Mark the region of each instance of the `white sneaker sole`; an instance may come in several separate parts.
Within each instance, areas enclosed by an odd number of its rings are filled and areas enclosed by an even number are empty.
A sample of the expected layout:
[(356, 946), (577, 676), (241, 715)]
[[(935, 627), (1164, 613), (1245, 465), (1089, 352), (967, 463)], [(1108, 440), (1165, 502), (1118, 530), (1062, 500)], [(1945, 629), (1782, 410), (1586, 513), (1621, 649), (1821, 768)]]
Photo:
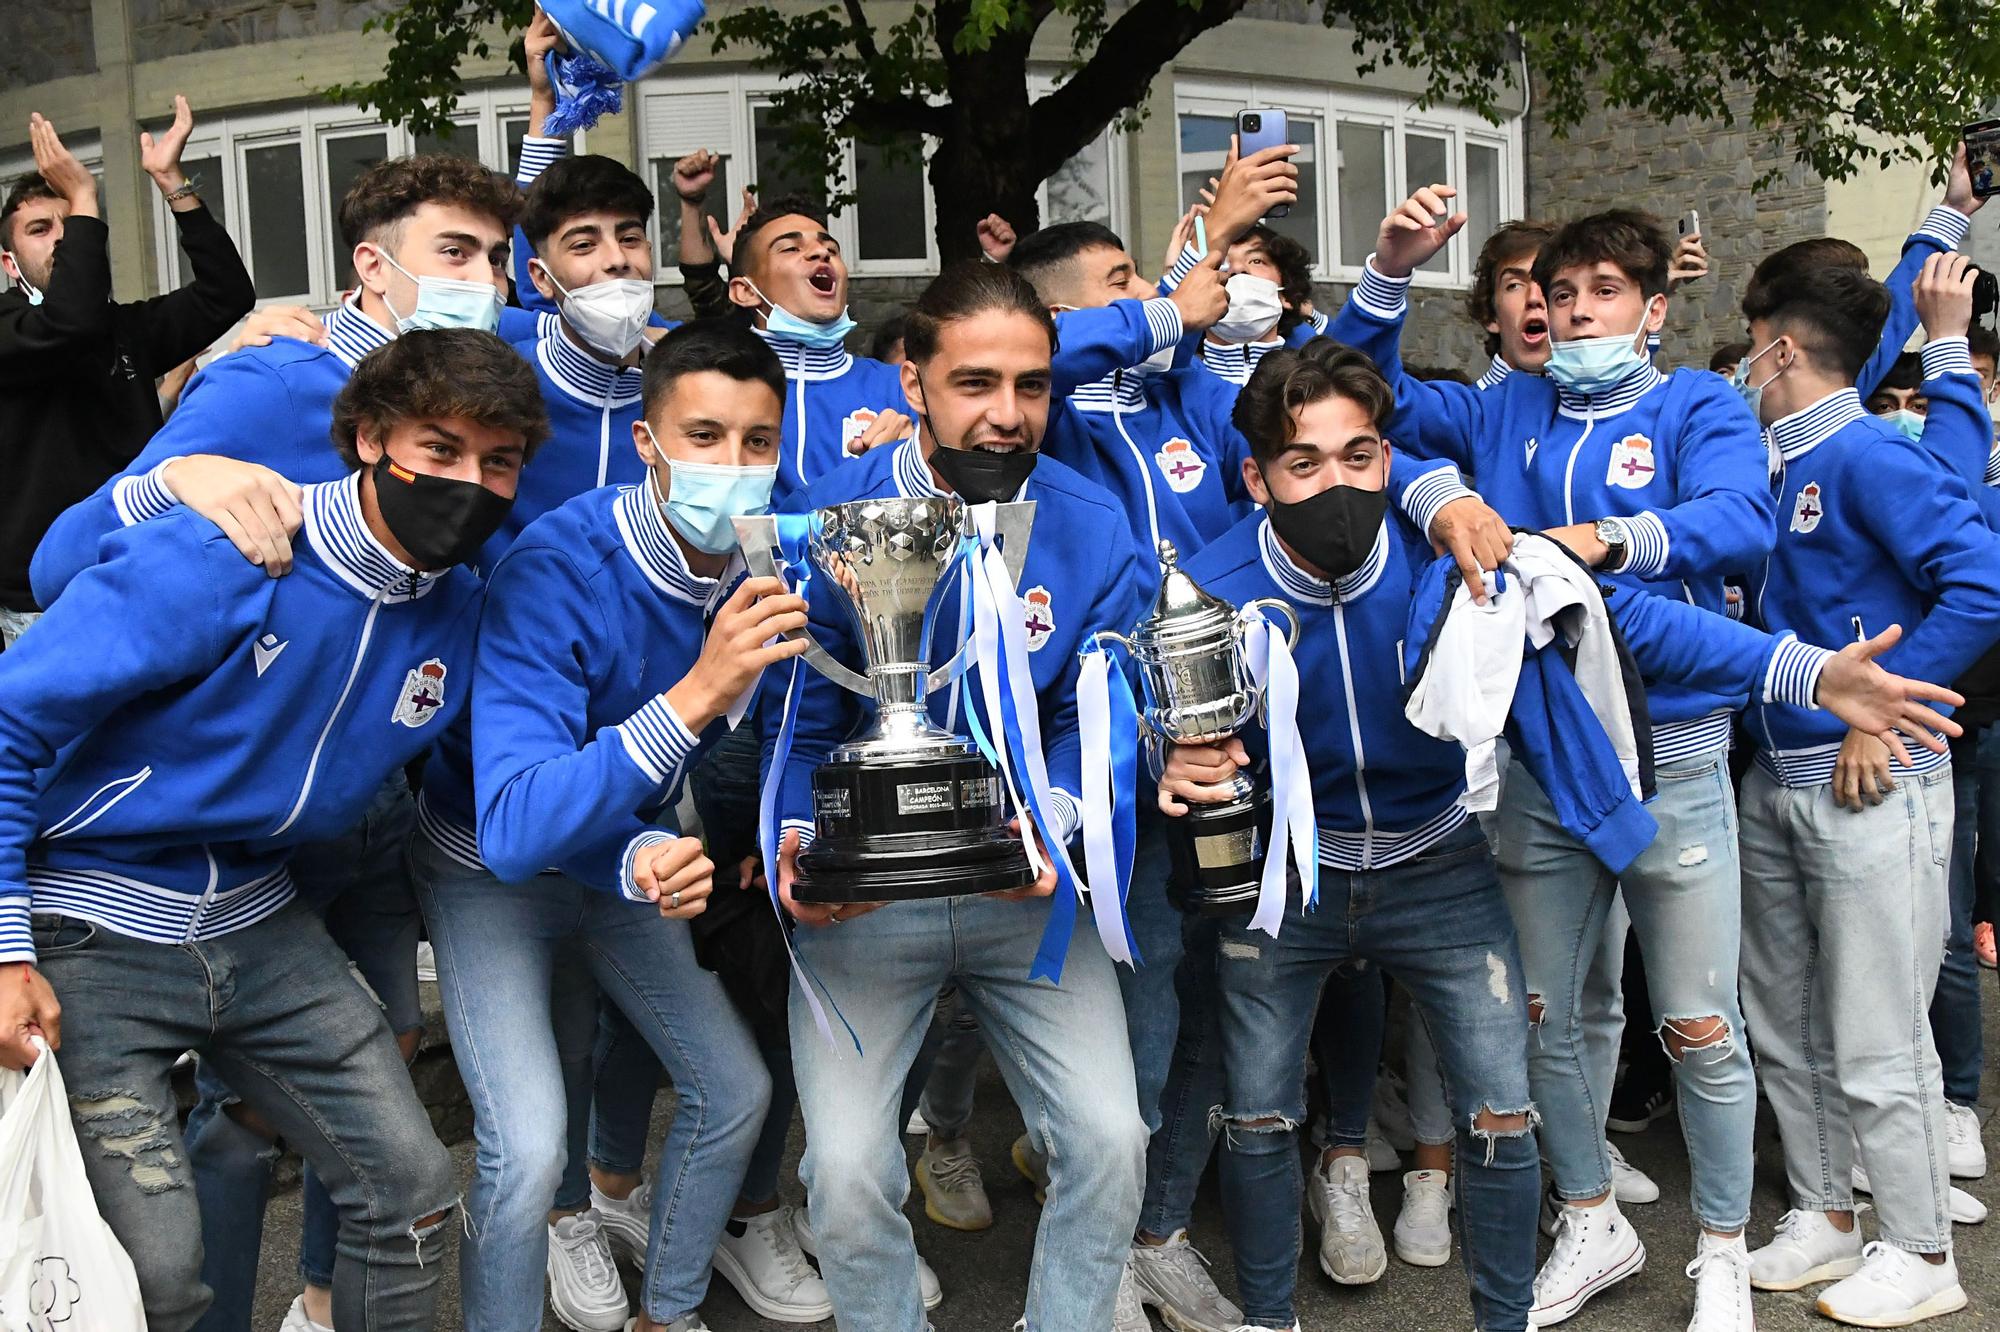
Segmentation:
[(1986, 1158), (1982, 1156), (1977, 1161), (1962, 1168), (1957, 1166), (1950, 1167), (1950, 1175), (1952, 1179), (1977, 1180), (1985, 1178), (1988, 1173), (1988, 1164)]
[(712, 1259), (713, 1270), (729, 1283), (748, 1306), (763, 1319), (780, 1322), (810, 1324), (833, 1317), (833, 1307), (830, 1301), (818, 1305), (786, 1304), (764, 1295), (756, 1286), (738, 1259), (725, 1249), (718, 1247)]
[(549, 1307), (559, 1322), (576, 1332), (623, 1332), (630, 1315), (629, 1307), (624, 1301), (621, 1287), (621, 1302), (615, 1309), (609, 1306), (595, 1316), (579, 1313), (557, 1301), (554, 1284), (551, 1282)]
[(1871, 1318), (1842, 1315), (1829, 1308), (1824, 1300), (1818, 1301), (1816, 1307), (1820, 1314), (1843, 1324), (1871, 1328), (1897, 1328), (1956, 1312), (1966, 1307), (1968, 1300), (1962, 1285), (1955, 1285), (1908, 1310), (1882, 1317)]
[(1827, 1283), (1843, 1279), (1856, 1273), (1862, 1265), (1862, 1257), (1856, 1256), (1839, 1259), (1810, 1268), (1797, 1277), (1779, 1281), (1760, 1280), (1753, 1272), (1749, 1280), (1753, 1289), (1770, 1292), (1789, 1292), (1799, 1290), (1811, 1285)]
[(1236, 1324), (1225, 1326), (1206, 1323), (1186, 1316), (1173, 1306), (1155, 1296), (1148, 1298), (1149, 1293), (1141, 1282), (1141, 1306), (1158, 1309), (1163, 1322), (1174, 1332), (1235, 1332)]
[(1442, 1247), (1437, 1249), (1423, 1249), (1405, 1241), (1401, 1236), (1396, 1236), (1394, 1243), (1395, 1256), (1405, 1264), (1421, 1267), (1437, 1267), (1447, 1264), (1451, 1255), (1451, 1243), (1448, 1237)]
[(1386, 1251), (1372, 1270), (1360, 1275), (1343, 1276), (1335, 1272), (1323, 1250), (1319, 1258), (1320, 1268), (1328, 1278), (1338, 1284), (1349, 1286), (1367, 1285), (1379, 1281), (1386, 1273), (1388, 1263)]
[(1601, 1274), (1576, 1293), (1557, 1305), (1531, 1308), (1530, 1321), (1532, 1327), (1541, 1328), (1553, 1326), (1575, 1316), (1592, 1299), (1614, 1285), (1643, 1271), (1646, 1261), (1645, 1249), (1641, 1245), (1624, 1263)]

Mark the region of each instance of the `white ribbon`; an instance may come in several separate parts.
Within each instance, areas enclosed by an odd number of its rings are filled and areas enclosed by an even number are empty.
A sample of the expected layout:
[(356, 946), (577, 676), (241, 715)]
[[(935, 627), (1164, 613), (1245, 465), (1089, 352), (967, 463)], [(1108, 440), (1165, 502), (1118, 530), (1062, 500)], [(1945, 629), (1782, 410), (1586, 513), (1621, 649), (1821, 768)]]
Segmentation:
[[(1126, 929), (1119, 918), (1118, 899), (1121, 877), (1113, 828), (1112, 758), (1108, 675), (1111, 665), (1108, 653), (1098, 650), (1082, 655), (1077, 688), (1081, 764), (1082, 834), (1091, 908), (1101, 941), (1113, 961), (1133, 965)], [(1137, 799), (1136, 791), (1127, 797)]]
[(1286, 905), (1286, 874), (1288, 859), (1297, 863), (1306, 909), (1317, 906), (1317, 833), (1313, 812), (1311, 778), (1297, 721), (1299, 678), (1285, 633), (1258, 615), (1246, 622), (1246, 658), (1253, 680), (1264, 695), (1272, 773), (1273, 819), (1256, 909), (1250, 927), (1277, 936)]

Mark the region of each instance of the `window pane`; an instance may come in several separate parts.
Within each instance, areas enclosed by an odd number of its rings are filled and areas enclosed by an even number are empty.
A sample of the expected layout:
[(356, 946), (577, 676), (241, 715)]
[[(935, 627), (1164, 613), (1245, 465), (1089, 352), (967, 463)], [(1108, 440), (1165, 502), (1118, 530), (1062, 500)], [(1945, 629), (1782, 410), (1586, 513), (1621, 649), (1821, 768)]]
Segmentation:
[(502, 126), (506, 144), (505, 169), (511, 177), (518, 169), (522, 142), (526, 135), (529, 122), (527, 116), (503, 119)]
[(796, 132), (787, 132), (778, 125), (774, 108), (768, 105), (758, 105), (753, 108), (753, 131), (755, 147), (755, 180), (751, 182), (760, 200), (774, 200), (787, 195), (802, 196), (823, 207), (826, 194), (825, 179), (796, 174), (785, 155), (786, 144), (796, 138)]
[(1107, 225), (1111, 223), (1110, 137), (1107, 132), (1062, 165), (1047, 181), (1048, 208), (1045, 222), (1051, 224), (1074, 221), (1094, 221)]
[(254, 285), (261, 299), (310, 293), (307, 229), (303, 191), (301, 147), (296, 142), (248, 149), (243, 152), (243, 195), (247, 209)]
[(1296, 241), (1306, 249), (1316, 265), (1321, 261), (1319, 155), (1320, 126), (1316, 119), (1293, 115), (1288, 120), (1290, 141), (1300, 146), (1300, 152), (1291, 159), (1298, 169), (1299, 197), (1284, 217), (1266, 217), (1265, 222), (1271, 229)]
[(1346, 122), (1337, 125), (1339, 209), (1339, 264), (1358, 268), (1372, 250), (1379, 226), (1389, 207), (1386, 178), (1387, 132), (1386, 127)]
[(1201, 193), (1211, 177), (1219, 177), (1225, 162), (1234, 125), (1234, 117), (1192, 114), (1182, 114), (1179, 119), (1180, 159), (1181, 174), (1180, 207), (1183, 212), (1201, 199)]
[[(183, 157), (181, 166), (189, 181), (196, 184), (203, 202), (218, 221), (226, 222), (225, 190), (221, 157), (214, 155), (193, 158)], [(177, 261), (177, 275), (181, 286), (190, 283), (193, 278), (192, 264), (184, 249), (180, 249)]]
[[(657, 268), (677, 265), (681, 214), (680, 201), (671, 179), (677, 158), (657, 158), (652, 160), (657, 216), (659, 220), (660, 250), (655, 260)], [(708, 190), (702, 210), (704, 215), (715, 219), (726, 229), (732, 220), (728, 213), (733, 187), (730, 175), (730, 159), (725, 156), (719, 160), (715, 177)]]
[(1465, 232), (1469, 253), (1475, 254), (1501, 222), (1501, 172), (1500, 151), (1497, 147), (1468, 143), (1466, 150), (1467, 178), (1464, 188), (1464, 206), (1469, 220)]
[(919, 139), (903, 149), (856, 143), (857, 249), (860, 260), (922, 260), (928, 257), (925, 168)]
[[(1449, 166), (1449, 141), (1435, 136), (1411, 133), (1405, 135), (1405, 171), (1406, 193), (1434, 183), (1452, 184)], [(1422, 271), (1440, 273), (1449, 272), (1449, 247), (1419, 266)]]
[(470, 123), (454, 123), (439, 133), (415, 136), (415, 152), (419, 154), (441, 153), (472, 160), (479, 160), (478, 126)]
[(353, 286), (352, 254), (353, 242), (343, 236), (339, 224), (340, 205), (348, 191), (362, 173), (388, 157), (388, 140), (385, 132), (326, 138), (322, 145), (329, 225), (328, 231), (330, 251), (328, 270), (337, 290), (345, 290)]

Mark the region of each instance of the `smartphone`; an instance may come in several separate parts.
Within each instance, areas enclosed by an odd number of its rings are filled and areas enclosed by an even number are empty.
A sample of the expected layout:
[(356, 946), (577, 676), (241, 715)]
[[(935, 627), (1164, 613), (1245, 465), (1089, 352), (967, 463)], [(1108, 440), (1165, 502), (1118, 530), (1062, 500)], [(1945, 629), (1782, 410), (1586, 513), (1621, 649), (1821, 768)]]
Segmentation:
[[(1256, 108), (1238, 111), (1235, 124), (1239, 156), (1244, 157), (1267, 148), (1289, 143), (1288, 116), (1284, 110), (1272, 108)], [(1271, 209), (1267, 217), (1281, 217), (1288, 214), (1290, 205), (1280, 204)]]
[(1698, 211), (1691, 209), (1679, 219), (1679, 235), (1683, 237), (1701, 234), (1701, 225)]
[(1962, 131), (1972, 188), (1975, 196), (1984, 199), (2000, 193), (2000, 119), (1990, 119), (1966, 125)]

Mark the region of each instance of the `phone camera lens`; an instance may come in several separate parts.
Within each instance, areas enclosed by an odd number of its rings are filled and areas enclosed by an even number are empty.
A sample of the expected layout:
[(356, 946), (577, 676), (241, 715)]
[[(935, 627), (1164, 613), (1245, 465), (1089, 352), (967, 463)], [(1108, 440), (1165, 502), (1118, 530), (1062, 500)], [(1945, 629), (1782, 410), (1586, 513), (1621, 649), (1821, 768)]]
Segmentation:
[(1261, 131), (1261, 116), (1257, 114), (1246, 114), (1243, 118), (1243, 127), (1245, 131), (1253, 133)]

